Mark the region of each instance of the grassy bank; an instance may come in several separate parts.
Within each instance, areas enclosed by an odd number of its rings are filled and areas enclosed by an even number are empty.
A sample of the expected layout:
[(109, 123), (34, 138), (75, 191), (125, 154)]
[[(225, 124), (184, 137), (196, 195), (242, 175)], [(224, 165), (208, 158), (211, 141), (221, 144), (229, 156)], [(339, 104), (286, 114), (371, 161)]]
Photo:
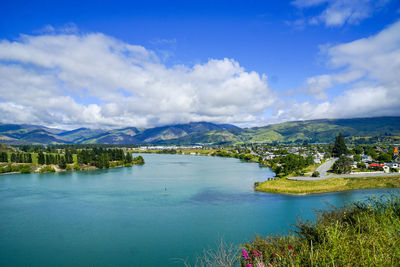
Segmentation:
[[(315, 222), (300, 222), (295, 225), (295, 230), (290, 236), (273, 236), (261, 238), (256, 238), (253, 242), (244, 244), (245, 251), (241, 255), (243, 267), (250, 262), (256, 266), (399, 266), (400, 258), (400, 198), (392, 196), (379, 199), (371, 199), (365, 203), (357, 202), (343, 208), (317, 213), (319, 219)], [(264, 264), (256, 265), (257, 261)]]
[(308, 181), (295, 181), (284, 178), (278, 179), (278, 180), (262, 182), (255, 186), (255, 190), (257, 191), (273, 193), (300, 194), (304, 194), (321, 193), (341, 191), (360, 189), (381, 188), (389, 188), (400, 187), (400, 176), (395, 176), (385, 177), (381, 176), (373, 177), (361, 177), (339, 178), (330, 178), (322, 180)]

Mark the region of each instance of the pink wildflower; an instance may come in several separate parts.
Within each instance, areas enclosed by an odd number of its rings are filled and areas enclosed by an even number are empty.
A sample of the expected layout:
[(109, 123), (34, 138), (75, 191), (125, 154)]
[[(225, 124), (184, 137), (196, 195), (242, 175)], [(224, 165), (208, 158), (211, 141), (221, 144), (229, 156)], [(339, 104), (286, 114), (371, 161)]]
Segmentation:
[(242, 251), (242, 256), (244, 260), (250, 259), (250, 258), (246, 250), (244, 248)]
[(293, 249), (293, 247), (294, 246), (290, 245), (288, 247), (289, 251), (291, 249)]

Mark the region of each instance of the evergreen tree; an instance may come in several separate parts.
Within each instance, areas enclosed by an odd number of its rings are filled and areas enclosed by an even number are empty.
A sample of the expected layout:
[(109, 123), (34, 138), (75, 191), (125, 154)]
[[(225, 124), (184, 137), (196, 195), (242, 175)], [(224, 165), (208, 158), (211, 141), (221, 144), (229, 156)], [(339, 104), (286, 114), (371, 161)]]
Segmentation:
[(45, 164), (45, 157), (42, 151), (41, 150), (38, 154), (38, 164), (43, 165)]
[(59, 162), (59, 164), (58, 164), (61, 169), (65, 169), (67, 166), (67, 164), (64, 156), (61, 156)]
[(73, 163), (73, 157), (72, 153), (68, 150), (66, 150), (65, 155), (65, 159), (66, 163), (70, 164)]
[(17, 162), (17, 154), (16, 153), (12, 153), (11, 156), (11, 162)]
[(1, 152), (0, 155), (0, 162), (8, 162), (8, 156), (7, 152)]
[(124, 162), (127, 163), (132, 163), (133, 160), (132, 155), (131, 153), (127, 153), (125, 157), (125, 158)]
[(348, 150), (346, 145), (344, 141), (344, 139), (342, 133), (338, 133), (340, 134), (336, 137), (334, 146), (332, 152), (332, 153), (334, 157), (339, 157), (348, 153)]

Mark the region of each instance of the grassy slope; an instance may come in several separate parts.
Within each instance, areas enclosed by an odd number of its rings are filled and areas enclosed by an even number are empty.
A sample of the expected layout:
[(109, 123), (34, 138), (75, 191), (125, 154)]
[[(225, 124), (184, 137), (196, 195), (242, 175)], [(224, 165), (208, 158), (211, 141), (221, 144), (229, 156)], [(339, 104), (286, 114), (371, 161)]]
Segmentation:
[(400, 200), (398, 196), (392, 196), (388, 198), (372, 199), (364, 203), (358, 202), (354, 203), (344, 208), (331, 210), (326, 212), (317, 212), (318, 220), (314, 222), (298, 222), (295, 226), (296, 235), (282, 236), (273, 236), (262, 238), (258, 237), (252, 242), (244, 245), (245, 249), (250, 252), (254, 250), (262, 252), (262, 260), (268, 267), (271, 262), (275, 266), (399, 266), (400, 258)]
[(322, 193), (340, 191), (374, 188), (387, 188), (400, 187), (400, 174), (399, 176), (381, 177), (362, 177), (340, 178), (330, 178), (322, 180), (310, 181), (294, 181), (283, 178), (278, 180), (264, 182), (255, 188), (256, 191), (275, 193), (300, 194)]

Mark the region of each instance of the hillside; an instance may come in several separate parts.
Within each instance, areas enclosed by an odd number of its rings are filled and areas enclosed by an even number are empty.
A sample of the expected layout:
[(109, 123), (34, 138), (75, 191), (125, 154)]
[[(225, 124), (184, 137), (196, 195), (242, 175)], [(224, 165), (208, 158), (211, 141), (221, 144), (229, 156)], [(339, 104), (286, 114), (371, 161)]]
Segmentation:
[(110, 130), (80, 128), (70, 131), (55, 129), (34, 125), (0, 124), (0, 142), (11, 144), (25, 144), (32, 143), (47, 144), (64, 143), (87, 144), (99, 143), (110, 144), (161, 144), (165, 145), (178, 144), (182, 145), (201, 144), (231, 144), (254, 143), (295, 143), (301, 142), (322, 143), (331, 142), (340, 131), (345, 137), (358, 138), (369, 138), (379, 136), (400, 136), (400, 117), (377, 117), (375, 118), (340, 119), (327, 119), (304, 121), (298, 121), (273, 124), (267, 126), (242, 129), (233, 125), (225, 124), (217, 124), (205, 122), (198, 122), (165, 126), (146, 129), (140, 129), (132, 127)]

